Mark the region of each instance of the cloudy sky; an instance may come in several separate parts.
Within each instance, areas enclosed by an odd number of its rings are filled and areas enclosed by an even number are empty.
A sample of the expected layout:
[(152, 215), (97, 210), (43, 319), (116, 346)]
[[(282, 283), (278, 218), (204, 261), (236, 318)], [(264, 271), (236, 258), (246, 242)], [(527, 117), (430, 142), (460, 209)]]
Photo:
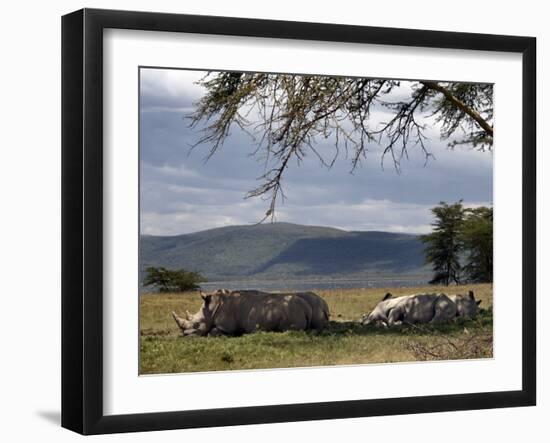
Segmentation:
[[(252, 224), (262, 219), (269, 204), (260, 198), (244, 199), (246, 193), (259, 185), (258, 179), (264, 171), (264, 164), (249, 155), (256, 146), (250, 136), (235, 129), (217, 154), (205, 163), (208, 146), (202, 144), (191, 151), (190, 147), (200, 136), (198, 130), (189, 128), (185, 116), (192, 112), (194, 104), (205, 91), (195, 83), (205, 72), (141, 68), (140, 103), (140, 140), (141, 230), (143, 234), (170, 235), (189, 233), (220, 226)], [(330, 170), (322, 166), (315, 156), (307, 157), (299, 164), (293, 162), (283, 181), (286, 200), (278, 205), (276, 221), (335, 227), (348, 230), (379, 230), (397, 232), (424, 233), (430, 230), (431, 217), (430, 208), (442, 201), (451, 202), (463, 199), (467, 205), (492, 205), (492, 154), (461, 148), (450, 150), (434, 128), (427, 145), (436, 158), (424, 166), (424, 155), (412, 146), (409, 160), (403, 160), (401, 173), (397, 174), (390, 162), (382, 169), (380, 162), (380, 147), (371, 145), (366, 162), (352, 174), (349, 160), (342, 156)], [(318, 151), (329, 153), (333, 150), (329, 140), (318, 144)]]

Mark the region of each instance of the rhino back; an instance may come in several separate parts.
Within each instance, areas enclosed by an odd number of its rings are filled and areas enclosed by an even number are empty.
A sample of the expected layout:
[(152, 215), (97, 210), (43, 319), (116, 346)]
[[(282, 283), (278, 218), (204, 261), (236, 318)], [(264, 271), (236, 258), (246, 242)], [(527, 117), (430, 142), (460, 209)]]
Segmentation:
[(437, 298), (437, 294), (416, 294), (404, 301), (403, 309), (405, 321), (411, 323), (426, 323), (432, 320), (434, 316), (434, 306)]
[(256, 291), (235, 291), (224, 297), (224, 302), (216, 316), (216, 326), (227, 334), (248, 333), (258, 330), (271, 331), (281, 331), (291, 329), (308, 329), (311, 320), (312, 310), (308, 303), (295, 295), (273, 294)]
[(405, 299), (400, 307), (402, 308), (403, 321), (411, 323), (445, 322), (453, 319), (456, 314), (456, 305), (451, 299), (444, 294), (416, 294)]

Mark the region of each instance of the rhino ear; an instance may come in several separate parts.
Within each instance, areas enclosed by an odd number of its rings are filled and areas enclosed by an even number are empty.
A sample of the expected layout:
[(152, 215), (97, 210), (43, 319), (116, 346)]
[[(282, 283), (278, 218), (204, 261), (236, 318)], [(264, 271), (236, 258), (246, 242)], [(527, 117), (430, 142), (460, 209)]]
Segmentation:
[(393, 296), (392, 294), (388, 292), (387, 294), (386, 292), (386, 294), (382, 300), (382, 301), (386, 301), (388, 299), (392, 298)]
[(481, 304), (482, 300), (477, 300), (476, 303), (478, 306)]
[(474, 294), (474, 293), (471, 289), (468, 293), (468, 297), (472, 300), (474, 300), (475, 299)]

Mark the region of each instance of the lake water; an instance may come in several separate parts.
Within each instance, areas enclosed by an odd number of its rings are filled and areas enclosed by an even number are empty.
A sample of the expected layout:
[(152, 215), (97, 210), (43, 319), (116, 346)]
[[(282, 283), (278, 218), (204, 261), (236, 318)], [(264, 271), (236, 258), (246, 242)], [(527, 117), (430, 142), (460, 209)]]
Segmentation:
[(408, 276), (397, 278), (392, 277), (384, 278), (360, 279), (342, 279), (310, 280), (306, 279), (300, 280), (288, 280), (256, 281), (252, 280), (232, 281), (214, 281), (205, 283), (201, 283), (202, 290), (207, 292), (222, 288), (233, 290), (244, 289), (254, 289), (268, 291), (280, 291), (291, 290), (298, 291), (332, 289), (370, 288), (391, 287), (397, 287), (420, 286), (427, 285), (429, 277), (423, 276)]

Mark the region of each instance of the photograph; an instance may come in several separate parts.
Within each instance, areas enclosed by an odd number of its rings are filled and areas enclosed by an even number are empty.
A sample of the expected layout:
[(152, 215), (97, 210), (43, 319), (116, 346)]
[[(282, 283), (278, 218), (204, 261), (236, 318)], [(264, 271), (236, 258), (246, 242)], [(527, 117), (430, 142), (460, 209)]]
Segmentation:
[(198, 372), (480, 359), (493, 358), (493, 83), (332, 76), (315, 74), (220, 71), (140, 66), (139, 71), (139, 338), (139, 375)]

